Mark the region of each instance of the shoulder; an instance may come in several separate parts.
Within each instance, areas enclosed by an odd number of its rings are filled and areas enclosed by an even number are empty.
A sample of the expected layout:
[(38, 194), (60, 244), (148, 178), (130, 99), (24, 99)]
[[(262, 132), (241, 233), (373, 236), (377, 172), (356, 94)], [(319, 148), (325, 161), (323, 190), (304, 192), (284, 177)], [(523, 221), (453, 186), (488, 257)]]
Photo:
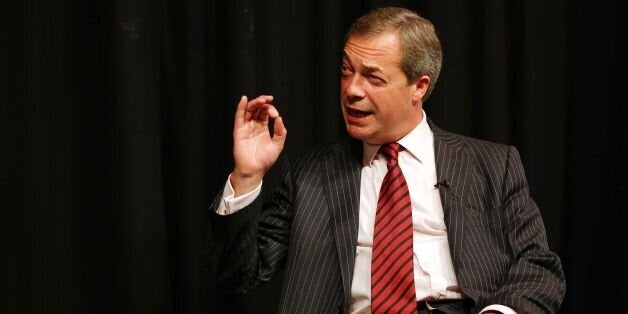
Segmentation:
[(434, 136), (434, 146), (437, 159), (449, 159), (453, 152), (460, 151), (467, 156), (476, 169), (484, 169), (480, 172), (486, 172), (488, 171), (492, 173), (506, 171), (507, 168), (514, 166), (518, 168), (522, 167), (521, 160), (518, 151), (514, 146), (470, 137), (443, 130), (437, 127), (432, 125), (432, 129)]
[(516, 152), (516, 148), (510, 145), (484, 140), (463, 135), (451, 132), (441, 129), (435, 125), (431, 125), (435, 141), (435, 145), (442, 145), (455, 147), (463, 149), (467, 153), (480, 158), (506, 158), (512, 151)]

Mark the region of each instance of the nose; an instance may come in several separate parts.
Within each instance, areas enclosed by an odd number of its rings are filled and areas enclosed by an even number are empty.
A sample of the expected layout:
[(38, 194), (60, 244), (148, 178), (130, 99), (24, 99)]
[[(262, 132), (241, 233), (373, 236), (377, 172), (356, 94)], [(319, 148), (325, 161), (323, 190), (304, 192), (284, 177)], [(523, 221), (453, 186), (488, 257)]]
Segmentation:
[(351, 102), (358, 101), (365, 97), (365, 91), (363, 87), (364, 79), (361, 75), (357, 74), (347, 77), (343, 77), (344, 92), (347, 99)]

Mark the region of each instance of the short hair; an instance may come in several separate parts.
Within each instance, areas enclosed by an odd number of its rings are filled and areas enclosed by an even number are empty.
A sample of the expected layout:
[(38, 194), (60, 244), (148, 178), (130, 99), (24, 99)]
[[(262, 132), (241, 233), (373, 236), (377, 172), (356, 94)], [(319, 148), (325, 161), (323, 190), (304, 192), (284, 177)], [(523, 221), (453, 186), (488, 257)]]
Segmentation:
[(404, 8), (386, 7), (371, 11), (354, 22), (345, 36), (345, 43), (352, 36), (359, 36), (374, 37), (390, 31), (397, 32), (400, 40), (401, 52), (400, 65), (407, 78), (409, 83), (424, 75), (430, 76), (431, 82), (422, 100), (426, 100), (431, 93), (437, 81), (442, 65), (442, 48), (432, 23), (415, 12)]

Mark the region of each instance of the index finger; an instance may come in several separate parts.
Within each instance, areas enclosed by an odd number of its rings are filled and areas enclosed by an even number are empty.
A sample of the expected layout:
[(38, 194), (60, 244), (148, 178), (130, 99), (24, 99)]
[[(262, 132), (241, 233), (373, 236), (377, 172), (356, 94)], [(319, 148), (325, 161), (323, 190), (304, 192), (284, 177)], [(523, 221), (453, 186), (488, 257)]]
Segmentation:
[(274, 98), (272, 95), (262, 95), (252, 100), (247, 104), (246, 109), (247, 113), (252, 112), (259, 108), (263, 107), (264, 105), (272, 103), (272, 102)]

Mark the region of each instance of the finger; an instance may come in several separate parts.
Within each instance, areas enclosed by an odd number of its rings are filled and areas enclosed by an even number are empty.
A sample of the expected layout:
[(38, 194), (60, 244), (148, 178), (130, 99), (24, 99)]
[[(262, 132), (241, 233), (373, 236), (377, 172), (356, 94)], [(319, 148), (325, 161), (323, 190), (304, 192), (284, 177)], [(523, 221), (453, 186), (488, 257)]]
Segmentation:
[(255, 110), (251, 112), (251, 120), (258, 121), (260, 121), (260, 115), (262, 108), (256, 108)]
[(273, 105), (268, 104), (258, 109), (258, 114), (257, 120), (261, 121), (266, 122), (268, 121), (269, 117), (274, 119), (275, 118), (279, 116), (279, 112), (278, 111)]
[(236, 128), (240, 126), (244, 123), (245, 119), (247, 102), (248, 102), (247, 98), (244, 94), (238, 103), (235, 115), (234, 127), (236, 127)]
[(253, 112), (257, 109), (271, 103), (273, 100), (273, 96), (271, 95), (262, 95), (248, 102), (246, 109), (247, 112)]
[(281, 116), (277, 116), (274, 121), (274, 132), (272, 140), (278, 144), (282, 146), (285, 142), (287, 134), (287, 130), (283, 122), (283, 120)]

